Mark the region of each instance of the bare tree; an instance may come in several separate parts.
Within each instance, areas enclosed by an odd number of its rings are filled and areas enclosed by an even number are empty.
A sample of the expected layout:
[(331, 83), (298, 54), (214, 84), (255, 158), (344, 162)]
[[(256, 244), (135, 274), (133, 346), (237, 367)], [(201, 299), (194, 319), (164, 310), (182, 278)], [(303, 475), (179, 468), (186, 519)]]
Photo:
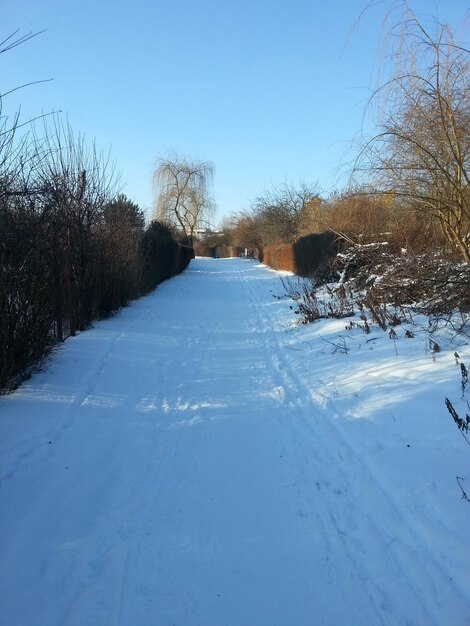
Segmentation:
[(257, 258), (262, 258), (262, 253), (265, 242), (261, 230), (259, 221), (252, 213), (242, 212), (232, 216), (232, 232), (233, 244), (241, 250), (246, 249), (252, 254), (256, 254)]
[(214, 211), (215, 205), (210, 192), (210, 186), (213, 180), (214, 166), (211, 162), (192, 161), (174, 154), (159, 161), (153, 177), (156, 192), (155, 213), (155, 218), (163, 222), (173, 225), (182, 230), (188, 245), (192, 245), (196, 228), (207, 226)]
[(63, 124), (57, 118), (52, 131), (45, 127), (45, 137), (41, 137), (38, 141), (41, 146), (45, 146), (45, 157), (40, 160), (38, 177), (43, 191), (45, 217), (53, 233), (52, 239), (59, 256), (53, 251), (57, 290), (59, 301), (63, 300), (62, 292), (66, 294), (67, 317), (70, 325), (69, 332), (73, 335), (77, 328), (81, 330), (87, 326), (93, 318), (91, 284), (94, 259), (94, 237), (101, 220), (102, 212), (110, 200), (116, 196), (117, 179), (113, 164), (109, 160), (109, 156), (97, 151), (95, 144), (88, 146), (83, 136), (74, 134), (69, 124)]
[(370, 103), (379, 105), (378, 133), (365, 143), (358, 157), (354, 171), (355, 183), (368, 188), (372, 194), (376, 190), (395, 197), (398, 206), (417, 211), (437, 221), (448, 243), (466, 263), (470, 263), (470, 54), (457, 39), (454, 30), (447, 24), (434, 23), (433, 31), (424, 27), (405, 2), (403, 2), (404, 17), (390, 30), (394, 65), (392, 75), (373, 95)]
[[(3, 98), (9, 91), (0, 95), (0, 394), (17, 386), (55, 343), (88, 326), (93, 320), (107, 315), (183, 268), (189, 257), (181, 258), (179, 246), (168, 236), (154, 236), (144, 244), (144, 217), (138, 206), (121, 195), (116, 196), (116, 175), (108, 157), (85, 143), (83, 136), (74, 134), (69, 125), (52, 112), (53, 123), (46, 123), (46, 115), (37, 116), (45, 122), (40, 131), (32, 119), (20, 124), (18, 112), (10, 120), (2, 110)], [(20, 37), (15, 33), (0, 43), (0, 56), (33, 36)]]
[[(32, 126), (33, 122), (55, 114), (54, 112), (40, 114), (33, 119), (20, 121), (20, 111), (18, 110), (9, 117), (4, 110), (4, 100), (11, 94), (30, 86), (51, 81), (53, 79), (40, 79), (17, 85), (6, 91), (0, 91), (0, 172), (2, 184), (0, 192), (4, 191), (9, 182), (15, 180), (20, 176), (24, 175), (24, 170), (31, 170), (30, 163), (32, 158), (30, 138), (26, 132), (22, 137), (18, 139), (18, 131)], [(46, 31), (30, 32), (22, 36), (17, 29), (0, 41), (0, 55), (8, 52), (36, 37)], [(24, 193), (24, 191), (17, 188), (14, 193)]]
[(295, 241), (301, 236), (307, 215), (313, 205), (319, 198), (318, 193), (314, 187), (304, 184), (297, 187), (291, 184), (284, 183), (278, 186), (274, 186), (267, 190), (252, 203), (252, 214), (257, 226), (264, 244), (290, 243)]

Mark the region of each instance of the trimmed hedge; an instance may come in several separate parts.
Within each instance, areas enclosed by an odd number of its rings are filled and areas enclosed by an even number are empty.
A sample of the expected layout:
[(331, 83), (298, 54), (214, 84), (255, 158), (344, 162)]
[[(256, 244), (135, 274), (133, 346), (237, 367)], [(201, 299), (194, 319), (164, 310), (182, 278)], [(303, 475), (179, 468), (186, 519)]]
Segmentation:
[(277, 245), (269, 245), (264, 247), (263, 252), (263, 262), (274, 269), (295, 272), (295, 267), (293, 247), (292, 244), (281, 244)]
[(146, 230), (142, 239), (141, 248), (141, 253), (143, 260), (142, 283), (142, 293), (147, 293), (153, 289), (162, 282), (182, 272), (187, 267), (194, 256), (194, 248), (180, 244), (174, 240), (170, 230), (164, 225), (157, 221), (153, 221)]
[(222, 245), (217, 245), (211, 246), (206, 244), (202, 242), (195, 242), (194, 247), (195, 254), (198, 256), (213, 258), (231, 258), (236, 256), (236, 252), (234, 247), (230, 246)]
[(335, 235), (331, 232), (324, 232), (324, 233), (308, 235), (301, 238), (293, 244), (266, 245), (263, 249), (262, 261), (274, 269), (281, 270), (290, 271), (302, 277), (312, 277), (326, 269), (329, 265), (330, 260), (339, 252), (339, 244)]
[[(93, 320), (106, 317), (133, 299), (149, 292), (165, 280), (182, 272), (194, 257), (194, 250), (175, 241), (167, 227), (154, 221), (146, 230), (139, 228), (125, 230), (123, 225), (111, 232), (122, 237), (108, 240), (109, 232), (97, 229), (90, 232), (79, 249), (75, 238), (63, 251), (58, 246), (63, 243), (52, 225), (33, 216), (26, 220), (22, 215), (0, 210), (0, 274), (0, 395), (17, 387), (58, 341), (90, 326)], [(79, 283), (71, 270), (77, 268), (81, 249), (88, 251), (86, 270)]]
[(210, 246), (207, 245), (199, 241), (195, 241), (193, 245), (195, 253), (196, 256), (207, 257), (212, 257), (211, 250)]
[(219, 245), (214, 248), (216, 249), (215, 250), (216, 258), (232, 258), (236, 256), (235, 248), (232, 246), (223, 245)]
[(328, 231), (320, 234), (312, 234), (301, 238), (293, 244), (294, 268), (294, 272), (298, 275), (304, 277), (312, 277), (327, 268), (331, 259), (340, 251), (338, 239), (334, 233)]
[(173, 275), (179, 274), (185, 270), (188, 266), (191, 260), (195, 258), (195, 253), (194, 248), (185, 245), (179, 244), (176, 255), (174, 270)]

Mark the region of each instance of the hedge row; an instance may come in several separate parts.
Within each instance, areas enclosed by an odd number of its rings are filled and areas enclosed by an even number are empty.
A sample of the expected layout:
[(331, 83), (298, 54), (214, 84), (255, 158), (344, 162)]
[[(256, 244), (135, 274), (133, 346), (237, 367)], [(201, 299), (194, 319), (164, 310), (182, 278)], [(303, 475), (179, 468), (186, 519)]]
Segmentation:
[(89, 327), (95, 319), (105, 318), (129, 302), (155, 288), (159, 283), (183, 271), (194, 256), (194, 249), (176, 244), (168, 228), (155, 221), (145, 231), (143, 225), (135, 221), (130, 224), (125, 212), (130, 207), (121, 201), (105, 206), (99, 217), (88, 230), (73, 229), (71, 221), (66, 228), (42, 215), (28, 214), (0, 202), (0, 393), (14, 389), (54, 345), (77, 331)]
[(281, 270), (290, 271), (300, 276), (307, 277), (312, 277), (321, 272), (329, 265), (329, 261), (339, 252), (339, 244), (334, 234), (330, 232), (326, 232), (319, 234), (314, 234), (303, 237), (292, 244), (267, 245), (263, 249), (262, 261), (274, 269)]
[(182, 272), (189, 264), (194, 255), (194, 249), (190, 247), (179, 244), (174, 240), (168, 228), (164, 225), (154, 220), (146, 230), (143, 236), (141, 246), (142, 261), (143, 261), (141, 276), (142, 285), (141, 292), (143, 294), (150, 291), (162, 282)]
[(279, 244), (277, 245), (269, 245), (264, 247), (263, 249), (262, 262), (274, 269), (295, 272), (295, 265), (293, 245), (291, 244)]
[(202, 242), (195, 242), (194, 247), (195, 254), (202, 257), (219, 258), (231, 258), (236, 256), (236, 252), (235, 248), (231, 246), (221, 245), (217, 245), (213, 246), (207, 245)]

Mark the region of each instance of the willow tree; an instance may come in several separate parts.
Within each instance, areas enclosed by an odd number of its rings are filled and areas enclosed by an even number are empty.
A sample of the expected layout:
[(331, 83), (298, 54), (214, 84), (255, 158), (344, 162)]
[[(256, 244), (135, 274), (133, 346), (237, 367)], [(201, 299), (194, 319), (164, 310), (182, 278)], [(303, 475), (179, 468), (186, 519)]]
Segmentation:
[(398, 206), (416, 211), (426, 219), (437, 221), (450, 247), (456, 251), (465, 262), (470, 263), (470, 53), (458, 39), (453, 28), (435, 21), (431, 28), (426, 28), (403, 1), (404, 16), (390, 30), (389, 40), (392, 44), (392, 68), (390, 76), (373, 95), (371, 102), (378, 105), (378, 133), (364, 143), (355, 167), (356, 180), (364, 189), (366, 181), (372, 194), (375, 190), (395, 197)]
[(161, 159), (158, 163), (153, 177), (156, 195), (155, 206), (155, 218), (165, 223), (175, 226), (182, 231), (188, 245), (192, 245), (196, 229), (207, 226), (212, 215), (215, 206), (210, 192), (210, 188), (213, 180), (214, 166), (211, 162), (206, 161), (190, 160), (174, 155)]

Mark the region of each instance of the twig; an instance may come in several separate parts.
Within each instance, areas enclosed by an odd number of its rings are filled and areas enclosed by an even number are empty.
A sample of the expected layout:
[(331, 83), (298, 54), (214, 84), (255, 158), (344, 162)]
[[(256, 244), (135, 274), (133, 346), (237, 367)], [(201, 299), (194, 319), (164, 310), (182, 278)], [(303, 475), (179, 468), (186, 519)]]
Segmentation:
[(347, 355), (349, 350), (349, 349), (346, 345), (345, 338), (343, 337), (338, 338), (342, 341), (342, 345), (329, 340), (324, 338), (320, 338), (324, 341), (334, 347), (334, 352), (338, 351), (342, 353)]
[(286, 345), (284, 345), (284, 347), (291, 350), (296, 351), (304, 352), (309, 351), (313, 349), (312, 345), (308, 342), (303, 340), (302, 345), (305, 344), (309, 347), (305, 349), (300, 348), (296, 348)]
[(467, 495), (460, 482), (464, 480), (464, 478), (457, 476), (456, 475), (456, 479), (460, 488), (462, 492), (462, 499), (464, 499), (470, 502), (470, 500)]

